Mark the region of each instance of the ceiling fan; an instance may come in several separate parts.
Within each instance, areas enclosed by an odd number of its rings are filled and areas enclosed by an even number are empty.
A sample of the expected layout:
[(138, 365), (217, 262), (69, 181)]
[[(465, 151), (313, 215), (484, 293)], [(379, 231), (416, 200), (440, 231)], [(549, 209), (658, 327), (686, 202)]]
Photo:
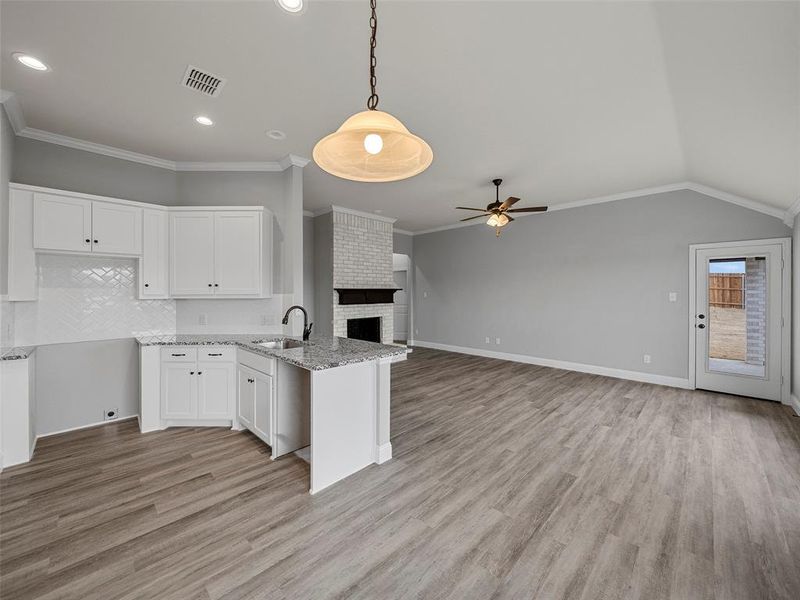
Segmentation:
[(543, 212), (547, 210), (548, 206), (542, 206), (522, 208), (510, 208), (521, 198), (513, 197), (509, 197), (501, 203), (499, 200), (499, 188), (503, 180), (498, 178), (492, 181), (496, 188), (496, 199), (494, 203), (490, 203), (486, 208), (456, 207), (461, 210), (480, 211), (482, 214), (460, 220), (465, 221), (489, 216), (486, 224), (496, 228), (496, 235), (499, 237), (502, 227), (515, 219), (509, 213), (536, 212)]

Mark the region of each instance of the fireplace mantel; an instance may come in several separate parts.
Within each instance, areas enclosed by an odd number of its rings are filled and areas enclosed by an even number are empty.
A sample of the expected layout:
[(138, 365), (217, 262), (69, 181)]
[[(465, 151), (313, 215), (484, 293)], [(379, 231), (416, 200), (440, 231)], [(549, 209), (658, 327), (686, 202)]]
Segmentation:
[(339, 295), (339, 305), (369, 304), (378, 304), (393, 303), (393, 294), (403, 288), (335, 288)]

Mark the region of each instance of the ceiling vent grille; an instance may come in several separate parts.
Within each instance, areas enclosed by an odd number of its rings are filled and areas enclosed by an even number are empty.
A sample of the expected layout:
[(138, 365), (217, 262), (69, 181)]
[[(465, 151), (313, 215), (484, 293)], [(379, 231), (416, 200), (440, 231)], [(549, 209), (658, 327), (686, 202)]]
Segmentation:
[(217, 97), (225, 84), (226, 79), (189, 65), (183, 78), (183, 84), (184, 86), (212, 97)]

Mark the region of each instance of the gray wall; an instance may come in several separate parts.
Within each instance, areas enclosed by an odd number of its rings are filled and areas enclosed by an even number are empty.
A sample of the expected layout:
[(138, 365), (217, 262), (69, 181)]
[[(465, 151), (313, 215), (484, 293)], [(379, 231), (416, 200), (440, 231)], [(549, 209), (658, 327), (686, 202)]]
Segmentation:
[(314, 221), (313, 217), (304, 216), (303, 221), (303, 276), (304, 280), (303, 287), (303, 305), (309, 313), (309, 320), (314, 323), (315, 315), (315, 306), (314, 283), (315, 274), (314, 263), (315, 259), (314, 252)]
[(792, 370), (792, 392), (798, 402), (800, 402), (800, 213), (795, 217), (793, 231), (793, 307), (792, 311), (793, 333)]
[(333, 236), (332, 213), (330, 212), (314, 218), (314, 268), (315, 311), (316, 319), (315, 329), (318, 334), (330, 336), (333, 332)]
[(8, 273), (7, 269), (8, 259), (8, 230), (9, 190), (8, 185), (11, 180), (11, 176), (13, 169), (15, 150), (15, 135), (4, 109), (0, 109), (0, 295), (7, 294)]
[(138, 378), (139, 368), (138, 347), (133, 339), (124, 339), (40, 346), (36, 351), (36, 426), (38, 436), (102, 421), (105, 408), (116, 408), (120, 417), (138, 414)]
[(176, 201), (176, 175), (173, 171), (35, 140), (18, 137), (16, 141), (16, 150), (12, 181), (20, 183), (157, 204), (170, 204)]
[(393, 235), (393, 252), (399, 254), (404, 254), (413, 258), (413, 236), (408, 235), (395, 232)]
[[(415, 267), (414, 316), (417, 340), (684, 378), (688, 377), (688, 244), (791, 236), (791, 230), (777, 219), (690, 191), (679, 191), (520, 218), (496, 238), (492, 229), (480, 225), (415, 236), (413, 245)], [(667, 302), (670, 290), (678, 293), (678, 303)], [(643, 364), (644, 353), (652, 355), (652, 364)]]

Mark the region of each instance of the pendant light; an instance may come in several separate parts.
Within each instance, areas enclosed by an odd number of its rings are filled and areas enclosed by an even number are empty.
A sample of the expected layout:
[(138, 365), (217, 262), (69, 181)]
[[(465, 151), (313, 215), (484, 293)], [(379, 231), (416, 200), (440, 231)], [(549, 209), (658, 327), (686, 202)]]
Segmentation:
[(385, 182), (401, 180), (417, 175), (429, 167), (433, 158), (432, 150), (424, 140), (409, 132), (402, 122), (390, 114), (377, 109), (379, 98), (376, 92), (376, 60), (375, 56), (377, 23), (376, 0), (371, 0), (370, 77), (371, 94), (367, 102), (368, 110), (357, 113), (346, 120), (337, 131), (321, 139), (312, 150), (315, 163), (328, 173), (345, 179), (363, 182)]

